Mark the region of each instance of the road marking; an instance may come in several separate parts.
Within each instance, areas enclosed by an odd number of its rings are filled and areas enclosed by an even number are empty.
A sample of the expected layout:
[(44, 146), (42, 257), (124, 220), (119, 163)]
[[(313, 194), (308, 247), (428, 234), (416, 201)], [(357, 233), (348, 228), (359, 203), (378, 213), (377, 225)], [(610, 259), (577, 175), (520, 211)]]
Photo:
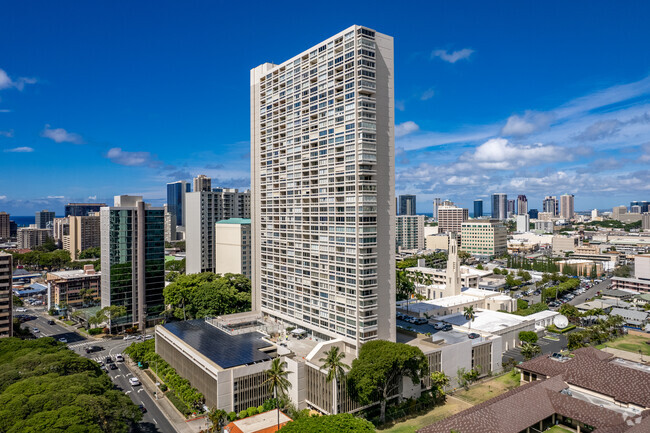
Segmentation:
[(118, 379), (116, 378), (123, 376), (120, 374), (118, 374), (113, 377), (116, 379)]
[(144, 407), (144, 403), (141, 399), (141, 403)]
[(145, 390), (142, 388), (138, 390), (137, 393), (139, 393)]
[(154, 419), (156, 418), (152, 418), (153, 422), (156, 424), (158, 424), (156, 420)]
[(134, 374), (130, 372), (125, 375), (126, 376), (132, 375)]
[(126, 391), (125, 394), (127, 395), (133, 391), (130, 390), (128, 391)]

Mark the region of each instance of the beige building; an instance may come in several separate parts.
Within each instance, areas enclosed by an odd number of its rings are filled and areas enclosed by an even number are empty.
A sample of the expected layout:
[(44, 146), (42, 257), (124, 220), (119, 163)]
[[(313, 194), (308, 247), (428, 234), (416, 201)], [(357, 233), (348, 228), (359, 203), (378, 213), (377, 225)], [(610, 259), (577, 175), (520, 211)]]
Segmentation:
[(449, 240), (447, 235), (441, 234), (435, 234), (433, 235), (426, 236), (425, 242), (425, 246), (427, 250), (448, 250)]
[(12, 277), (12, 255), (4, 252), (0, 250), (0, 338), (13, 336), (13, 318), (12, 314), (13, 306)]
[(211, 191), (211, 178), (210, 178), (205, 175), (199, 175), (193, 179), (193, 191), (196, 192), (207, 191)]
[(49, 287), (52, 304), (57, 306), (66, 305), (70, 307), (79, 308), (95, 305), (99, 303), (100, 299), (100, 290), (101, 272), (96, 272), (93, 265), (85, 265), (83, 270), (77, 270), (54, 272), (47, 273), (46, 280)]
[(252, 247), (251, 226), (251, 219), (233, 218), (220, 221), (215, 224), (215, 273), (222, 274), (231, 273), (242, 274), (251, 279), (251, 251)]
[(574, 209), (574, 200), (575, 198), (573, 194), (565, 194), (560, 197), (560, 214), (561, 218), (566, 219), (573, 219), (575, 214)]
[(400, 215), (396, 217), (396, 246), (398, 249), (409, 249), (422, 250), (425, 248), (424, 235), (424, 225), (425, 215)]
[(10, 237), (10, 216), (8, 213), (4, 212), (0, 212), (0, 239), (9, 239)]
[(37, 247), (45, 243), (46, 239), (52, 235), (52, 229), (41, 229), (29, 227), (22, 227), (17, 229), (17, 236), (18, 248), (23, 249), (32, 249)]
[(469, 253), (473, 255), (491, 257), (499, 256), (507, 252), (507, 229), (501, 221), (497, 220), (470, 220), (462, 224), (461, 237), (461, 250)]
[(627, 213), (627, 206), (625, 206), (621, 205), (621, 206), (614, 207), (612, 211), (612, 219), (616, 220), (620, 220), (621, 216)]
[(572, 270), (571, 274), (574, 275), (590, 277), (594, 271), (597, 277), (601, 276), (603, 273), (603, 263), (590, 260), (578, 259), (569, 259), (556, 262), (559, 267), (559, 272), (562, 273), (567, 266)]
[(580, 245), (580, 241), (579, 237), (575, 236), (563, 236), (557, 235), (552, 237), (552, 253), (555, 255), (562, 255), (566, 252), (575, 252), (576, 248)]
[(72, 216), (68, 217), (68, 234), (63, 236), (63, 248), (70, 252), (71, 260), (77, 260), (80, 253), (90, 248), (100, 247), (101, 243), (101, 237), (100, 218), (99, 213), (90, 213), (90, 216)]
[(322, 338), (341, 338), (350, 350), (376, 338), (395, 341), (395, 240), (394, 99), (393, 38), (362, 26), (355, 25), (280, 64), (265, 63), (251, 70), (251, 157), (253, 258), (252, 309), (273, 318), (307, 330)]
[(438, 210), (438, 225), (440, 234), (450, 232), (460, 233), (462, 224), (469, 219), (468, 209), (462, 208), (455, 206), (440, 206)]
[(54, 218), (53, 223), (53, 232), (52, 236), (54, 240), (57, 244), (60, 249), (63, 245), (64, 236), (69, 234), (69, 220), (68, 216), (63, 218)]

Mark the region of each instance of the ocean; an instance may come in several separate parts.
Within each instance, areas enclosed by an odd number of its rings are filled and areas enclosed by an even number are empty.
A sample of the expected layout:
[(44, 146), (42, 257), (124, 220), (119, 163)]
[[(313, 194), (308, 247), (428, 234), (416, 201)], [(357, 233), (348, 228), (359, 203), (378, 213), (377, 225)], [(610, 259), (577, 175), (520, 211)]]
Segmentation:
[[(26, 227), (30, 225), (31, 224), (35, 224), (35, 215), (29, 216), (18, 216), (10, 215), (10, 220), (15, 221), (18, 227)], [(58, 219), (62, 216), (57, 216)]]

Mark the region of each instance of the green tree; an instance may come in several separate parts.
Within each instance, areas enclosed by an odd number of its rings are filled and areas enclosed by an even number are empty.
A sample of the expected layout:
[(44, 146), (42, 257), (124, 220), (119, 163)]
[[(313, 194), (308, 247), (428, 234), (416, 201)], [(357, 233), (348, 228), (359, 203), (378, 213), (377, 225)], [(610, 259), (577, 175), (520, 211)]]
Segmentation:
[(460, 259), (462, 264), (464, 264), (471, 258), (471, 254), (465, 251), (462, 250), (458, 252), (458, 258)]
[(109, 330), (112, 330), (112, 320), (125, 316), (127, 313), (125, 306), (120, 306), (114, 305), (112, 306), (108, 306), (103, 308), (96, 313), (96, 318), (93, 322), (96, 320), (100, 323), (107, 321)]
[(445, 396), (445, 392), (444, 389), (450, 384), (450, 379), (444, 372), (440, 371), (430, 373), (431, 385), (431, 390), (434, 397), (437, 401), (443, 400)]
[(180, 260), (169, 260), (165, 262), (165, 270), (168, 271), (178, 272), (180, 274), (185, 274), (186, 270), (186, 259), (184, 258)]
[(518, 335), (520, 341), (529, 343), (533, 344), (537, 342), (538, 338), (538, 335), (533, 331), (520, 331)]
[(365, 343), (360, 349), (358, 358), (353, 361), (351, 370), (348, 374), (348, 389), (352, 398), (362, 404), (369, 404), (378, 400), (380, 404), (380, 422), (384, 423), (385, 419), (386, 400), (395, 392), (399, 382), (403, 376), (409, 376), (414, 383), (418, 383), (421, 377), (428, 372), (428, 363), (427, 359), (419, 348), (405, 344), (391, 342), (383, 340), (376, 340)]
[(338, 413), (338, 400), (337, 402), (338, 391), (337, 393), (338, 385), (345, 377), (345, 370), (349, 370), (349, 366), (343, 362), (346, 353), (340, 351), (338, 347), (334, 346), (329, 351), (325, 352), (326, 357), (319, 360), (322, 364), (320, 369), (327, 371), (326, 382), (328, 383), (333, 382), (333, 392), (334, 400), (333, 405), (335, 414)]
[(473, 306), (468, 306), (470, 307), (464, 307), (464, 311), (463, 315), (465, 319), (469, 321), (469, 328), (471, 331), (471, 325), (474, 320), (475, 320), (476, 316), (476, 314)]
[(85, 259), (100, 258), (101, 256), (101, 251), (100, 247), (91, 247), (79, 253), (78, 257), (82, 260)]
[(221, 409), (214, 408), (208, 413), (208, 417), (212, 424), (210, 432), (217, 433), (221, 433), (222, 429), (226, 425), (228, 418), (228, 414), (225, 410)]
[(58, 247), (56, 243), (53, 238), (48, 236), (43, 244), (35, 248), (33, 250), (45, 252), (50, 252), (54, 251), (58, 249)]
[(574, 306), (570, 304), (566, 303), (565, 302), (558, 310), (559, 313), (567, 317), (568, 318), (577, 318), (581, 315), (580, 314), (579, 310)]
[(280, 433), (353, 433), (375, 433), (375, 429), (372, 423), (362, 418), (357, 418), (350, 414), (333, 415), (302, 417), (288, 423), (280, 429)]
[(586, 346), (585, 342), (586, 336), (583, 331), (579, 331), (575, 332), (569, 334), (567, 338), (567, 345), (569, 350), (574, 350), (578, 348)]
[(615, 268), (615, 269), (613, 273), (615, 277), (621, 277), (625, 278), (630, 277), (631, 273), (631, 270), (629, 266), (625, 265)]
[(528, 342), (524, 342), (522, 345), (521, 349), (521, 353), (525, 360), (529, 360), (538, 355), (541, 354), (541, 347), (535, 344), (532, 344)]
[(280, 409), (279, 404), (280, 397), (285, 397), (291, 385), (287, 377), (289, 373), (286, 369), (287, 363), (278, 357), (272, 360), (270, 368), (265, 371), (267, 378), (264, 383), (268, 386), (269, 394), (274, 396), (277, 404), (278, 415), (277, 426), (280, 427), (279, 414)]

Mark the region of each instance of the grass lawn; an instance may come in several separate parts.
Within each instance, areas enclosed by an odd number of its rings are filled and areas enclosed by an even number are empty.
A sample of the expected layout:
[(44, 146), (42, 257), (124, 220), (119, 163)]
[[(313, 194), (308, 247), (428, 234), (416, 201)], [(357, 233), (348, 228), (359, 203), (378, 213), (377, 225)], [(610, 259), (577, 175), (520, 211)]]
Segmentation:
[(650, 344), (646, 344), (645, 342), (650, 340), (650, 335), (646, 336), (642, 335), (629, 334), (627, 335), (612, 341), (604, 343), (601, 347), (610, 347), (635, 353), (639, 353), (640, 349), (644, 355), (650, 356)]
[(572, 433), (572, 431), (570, 430), (568, 430), (558, 426), (553, 426), (548, 430), (544, 433)]
[(397, 423), (391, 426), (382, 429), (378, 429), (378, 432), (387, 433), (414, 433), (416, 430), (441, 420), (477, 404), (504, 393), (511, 389), (516, 388), (520, 383), (520, 374), (507, 373), (503, 375), (470, 387), (469, 391), (464, 390), (456, 393), (454, 396), (448, 396), (446, 403), (442, 406), (435, 407), (432, 411), (424, 415), (416, 416)]
[(467, 391), (464, 390), (456, 393), (455, 396), (474, 405), (481, 403), (506, 392), (520, 385), (520, 374), (510, 372), (490, 380), (473, 386)]
[(415, 416), (383, 429), (378, 429), (378, 432), (387, 433), (412, 433), (421, 428), (434, 423), (450, 416), (468, 408), (472, 405), (461, 401), (452, 397), (448, 397), (446, 403), (442, 406), (438, 406), (425, 415)]

